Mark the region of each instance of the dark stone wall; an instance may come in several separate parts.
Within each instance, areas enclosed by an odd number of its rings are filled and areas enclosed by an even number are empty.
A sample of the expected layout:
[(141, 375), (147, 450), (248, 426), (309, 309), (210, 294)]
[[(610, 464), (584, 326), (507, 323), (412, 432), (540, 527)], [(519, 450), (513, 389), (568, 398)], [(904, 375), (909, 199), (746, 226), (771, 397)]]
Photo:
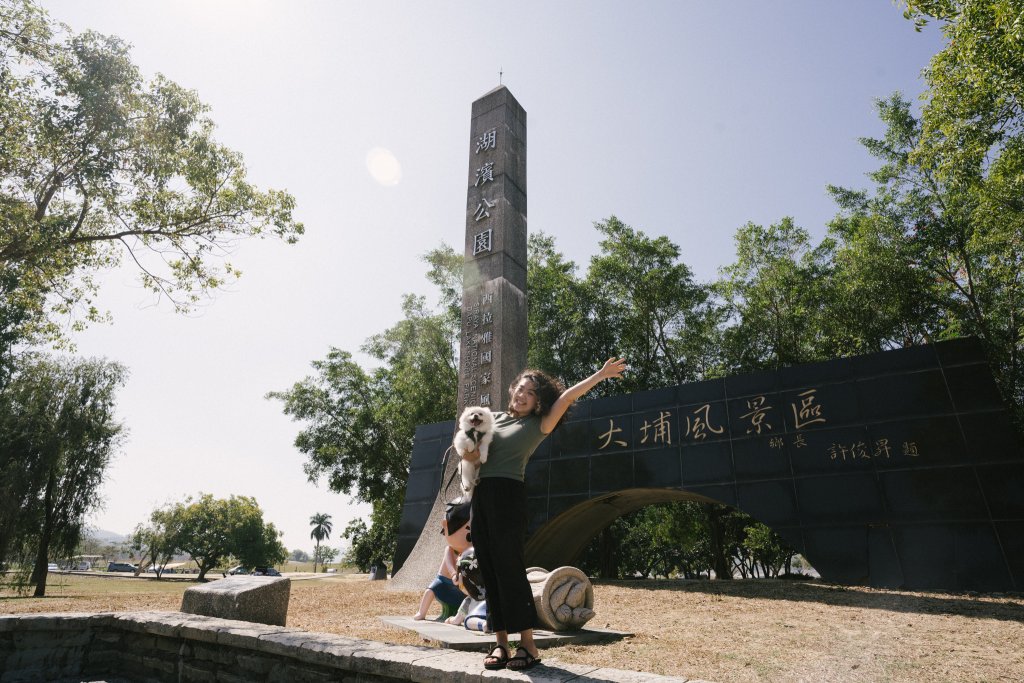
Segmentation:
[[(618, 516), (654, 502), (683, 499), (714, 501), (735, 506), (776, 530), (812, 563), (826, 581), (883, 587), (998, 591), (1024, 588), (1024, 451), (977, 340), (963, 339), (923, 346), (578, 403), (570, 420), (540, 447), (527, 468), (527, 483), (531, 514), (527, 564), (550, 567), (571, 563), (587, 541)], [(422, 527), (416, 512), (437, 494), (440, 476), (433, 475), (450, 440), (453, 423), (423, 426), (417, 434), (396, 562), (397, 567)]]

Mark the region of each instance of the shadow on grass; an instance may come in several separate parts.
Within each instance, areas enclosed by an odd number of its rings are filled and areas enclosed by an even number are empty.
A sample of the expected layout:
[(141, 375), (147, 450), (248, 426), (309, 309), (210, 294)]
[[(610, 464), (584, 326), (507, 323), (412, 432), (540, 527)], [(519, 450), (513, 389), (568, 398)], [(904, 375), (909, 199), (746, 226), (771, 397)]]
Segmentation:
[(792, 602), (814, 602), (836, 607), (885, 610), (893, 612), (961, 616), (972, 618), (1024, 622), (1024, 595), (1017, 593), (983, 594), (964, 594), (941, 592), (907, 591), (844, 586), (811, 581), (759, 579), (726, 581), (692, 580), (637, 580), (595, 581), (594, 585), (605, 585), (655, 591), (673, 591), (742, 598), (776, 600)]

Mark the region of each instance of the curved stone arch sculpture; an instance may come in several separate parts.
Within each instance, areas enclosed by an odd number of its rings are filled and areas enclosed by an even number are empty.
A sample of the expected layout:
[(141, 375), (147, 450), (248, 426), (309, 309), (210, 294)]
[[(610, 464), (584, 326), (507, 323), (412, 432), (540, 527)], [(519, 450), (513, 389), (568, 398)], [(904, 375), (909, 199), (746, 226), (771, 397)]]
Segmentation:
[(597, 496), (580, 503), (560, 514), (543, 525), (530, 535), (526, 549), (527, 556), (541, 566), (575, 565), (579, 556), (597, 534), (614, 522), (617, 518), (651, 505), (680, 501), (719, 502), (681, 490), (633, 488)]
[[(919, 589), (1016, 591), (1024, 587), (1024, 457), (1017, 434), (976, 339), (958, 340), (578, 403), (572, 417), (537, 450), (527, 469), (526, 483), (530, 514), (527, 565), (569, 565), (589, 540), (583, 530), (598, 530), (618, 516), (648, 504), (685, 496), (734, 506), (775, 530), (812, 563), (824, 580), (836, 583)], [(423, 529), (422, 519), (440, 490), (438, 463), (451, 435), (452, 423), (425, 426), (418, 431), (395, 563), (399, 567)]]

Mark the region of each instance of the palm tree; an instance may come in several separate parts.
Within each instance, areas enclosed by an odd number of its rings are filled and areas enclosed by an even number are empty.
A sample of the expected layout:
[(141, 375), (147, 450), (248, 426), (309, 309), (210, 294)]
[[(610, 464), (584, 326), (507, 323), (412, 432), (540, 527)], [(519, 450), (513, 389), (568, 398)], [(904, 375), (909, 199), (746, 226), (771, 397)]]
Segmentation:
[(329, 539), (332, 528), (331, 515), (324, 513), (316, 513), (310, 519), (310, 524), (313, 528), (311, 534), (311, 538), (316, 540), (316, 548), (314, 556), (314, 573), (316, 572), (317, 562), (319, 558), (319, 547), (321, 542), (325, 539)]

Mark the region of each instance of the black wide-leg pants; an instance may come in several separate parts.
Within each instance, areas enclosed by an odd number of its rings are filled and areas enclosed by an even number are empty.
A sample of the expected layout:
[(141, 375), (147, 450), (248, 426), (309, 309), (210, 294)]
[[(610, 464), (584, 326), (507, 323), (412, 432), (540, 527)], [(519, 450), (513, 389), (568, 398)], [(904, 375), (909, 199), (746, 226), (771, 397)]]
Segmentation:
[(471, 538), (482, 573), (488, 610), (488, 622), (492, 630), (513, 633), (534, 628), (538, 621), (532, 593), (526, 574), (524, 551), (527, 522), (526, 491), (524, 483), (513, 479), (493, 477), (481, 479), (474, 491), (472, 499)]

